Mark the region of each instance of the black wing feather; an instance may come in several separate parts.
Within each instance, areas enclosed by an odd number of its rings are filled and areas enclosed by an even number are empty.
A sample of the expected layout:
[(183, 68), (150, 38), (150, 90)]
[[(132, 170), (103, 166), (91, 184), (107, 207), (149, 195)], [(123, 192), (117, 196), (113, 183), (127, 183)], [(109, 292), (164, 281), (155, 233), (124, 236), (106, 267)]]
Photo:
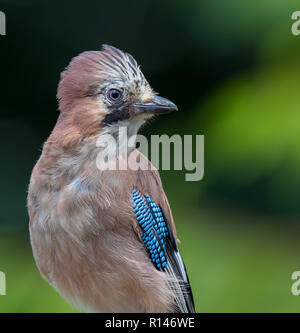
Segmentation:
[(169, 263), (176, 275), (181, 282), (181, 288), (184, 298), (186, 305), (187, 312), (191, 313), (195, 313), (195, 309), (193, 296), (190, 284), (185, 265), (183, 261), (177, 246), (176, 241), (167, 218), (165, 217), (163, 209), (159, 206), (166, 222), (168, 230), (168, 234), (166, 250)]

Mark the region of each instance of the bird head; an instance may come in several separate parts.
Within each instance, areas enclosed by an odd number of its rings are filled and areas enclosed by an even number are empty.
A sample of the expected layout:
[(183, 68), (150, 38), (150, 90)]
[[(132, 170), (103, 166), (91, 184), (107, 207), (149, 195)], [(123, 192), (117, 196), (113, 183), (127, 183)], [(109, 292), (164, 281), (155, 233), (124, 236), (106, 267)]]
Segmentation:
[(61, 112), (58, 124), (64, 123), (64, 128), (68, 127), (70, 129), (68, 137), (85, 137), (93, 135), (104, 129), (114, 131), (116, 127), (122, 126), (126, 126), (131, 129), (131, 134), (135, 134), (143, 123), (154, 115), (163, 114), (177, 110), (176, 105), (170, 101), (157, 95), (153, 91), (140, 69), (136, 61), (131, 55), (111, 46), (104, 45), (101, 51), (90, 51), (84, 52), (72, 59), (66, 70), (62, 73), (57, 95), (59, 102), (59, 108)]

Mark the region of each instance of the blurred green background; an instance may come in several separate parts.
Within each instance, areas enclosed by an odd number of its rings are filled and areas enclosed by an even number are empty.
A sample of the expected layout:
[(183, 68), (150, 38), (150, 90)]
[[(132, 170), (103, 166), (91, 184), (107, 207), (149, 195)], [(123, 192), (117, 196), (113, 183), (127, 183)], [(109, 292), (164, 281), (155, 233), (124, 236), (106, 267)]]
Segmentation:
[(1, 77), (0, 84), (0, 137), (1, 153), (0, 176), (1, 182), (0, 203), (0, 271), (5, 272), (7, 281), (7, 296), (0, 296), (0, 312), (76, 312), (41, 278), (33, 260), (28, 233), (28, 218), (26, 208), (26, 193), (31, 171), (40, 154), (42, 145), (55, 124), (58, 114), (55, 95), (60, 74), (72, 57), (85, 50), (98, 50), (102, 43), (111, 44), (134, 55), (153, 88), (179, 105), (180, 112), (161, 117), (141, 131), (145, 134), (203, 134), (205, 138), (205, 178), (199, 182), (185, 182), (184, 171), (165, 171), (161, 173), (166, 192), (169, 198), (181, 242), (180, 248), (188, 269), (198, 312), (300, 312), (300, 298), (291, 294), (291, 273), (300, 269), (300, 150), (300, 38), (291, 34), (291, 14), (300, 8), (299, 0), (263, 0), (232, 1), (201, 0), (195, 1), (159, 0), (70, 1), (0, 0), (0, 9), (7, 14), (7, 36), (0, 36)]

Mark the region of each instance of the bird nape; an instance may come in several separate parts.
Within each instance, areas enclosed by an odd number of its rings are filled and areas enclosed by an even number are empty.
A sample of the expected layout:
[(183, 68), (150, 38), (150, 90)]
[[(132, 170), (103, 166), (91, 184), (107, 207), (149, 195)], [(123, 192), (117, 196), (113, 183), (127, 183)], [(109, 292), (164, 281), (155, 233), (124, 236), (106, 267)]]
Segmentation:
[[(126, 134), (130, 137), (134, 136), (142, 125), (154, 115), (177, 111), (176, 104), (154, 93), (134, 58), (112, 46), (104, 45), (101, 51), (86, 51), (74, 58), (61, 76), (57, 94), (60, 112), (56, 125), (43, 147), (42, 153), (32, 172), (28, 194), (28, 208), (30, 219), (30, 237), (35, 260), (41, 274), (67, 301), (81, 309), (94, 312), (194, 312), (194, 302), (185, 266), (177, 246), (177, 234), (170, 207), (157, 170), (146, 157), (133, 146), (127, 146), (123, 154), (119, 153), (126, 140), (118, 134), (121, 127), (126, 129)], [(108, 143), (103, 147), (98, 143), (109, 136), (117, 141), (117, 145)], [(138, 160), (139, 168), (119, 168), (125, 160), (128, 167)], [(98, 161), (110, 161), (105, 167)]]

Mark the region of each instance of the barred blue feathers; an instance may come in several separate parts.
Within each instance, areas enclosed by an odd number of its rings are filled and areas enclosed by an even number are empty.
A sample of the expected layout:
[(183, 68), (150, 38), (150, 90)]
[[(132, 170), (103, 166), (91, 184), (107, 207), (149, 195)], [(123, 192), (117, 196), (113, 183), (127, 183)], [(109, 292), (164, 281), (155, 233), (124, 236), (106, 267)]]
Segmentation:
[(166, 243), (168, 232), (167, 222), (164, 217), (162, 210), (148, 195), (144, 195), (135, 189), (132, 189), (132, 202), (133, 210), (136, 216), (137, 220), (141, 227), (142, 231), (142, 239), (146, 248), (148, 251), (150, 258), (157, 269), (165, 271), (167, 267), (166, 247)]

